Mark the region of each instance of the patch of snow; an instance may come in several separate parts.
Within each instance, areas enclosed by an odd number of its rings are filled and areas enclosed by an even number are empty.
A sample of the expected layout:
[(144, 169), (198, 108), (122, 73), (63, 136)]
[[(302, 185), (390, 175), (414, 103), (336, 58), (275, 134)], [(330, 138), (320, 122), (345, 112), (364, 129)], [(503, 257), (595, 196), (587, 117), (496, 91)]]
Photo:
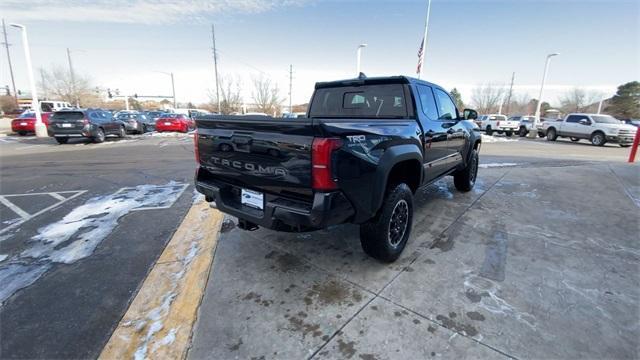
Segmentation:
[(205, 200), (205, 195), (199, 192), (194, 188), (193, 190), (193, 194), (192, 201), (193, 204), (198, 203)]
[(507, 142), (516, 142), (520, 140), (516, 138), (514, 139), (506, 137), (499, 137), (483, 134), (481, 134), (481, 137), (482, 143), (486, 143)]
[(11, 225), (21, 220), (21, 218), (16, 218), (12, 219), (6, 220), (1, 223), (4, 225)]
[(166, 185), (142, 185), (130, 188), (125, 192), (119, 192), (109, 195), (91, 198), (85, 204), (75, 208), (61, 220), (38, 229), (38, 234), (32, 237), (28, 243), (29, 247), (0, 266), (0, 284), (4, 284), (0, 290), (0, 302), (4, 301), (16, 291), (30, 285), (46, 272), (55, 263), (61, 263), (70, 264), (91, 255), (99, 244), (110, 234), (117, 225), (119, 219), (135, 209), (146, 207), (155, 207), (168, 203), (173, 203), (183, 191), (185, 184), (172, 182)]
[(0, 254), (0, 262), (4, 261), (8, 256), (9, 255), (4, 254)]
[(492, 168), (511, 167), (519, 165), (516, 163), (487, 163), (485, 164), (479, 164), (478, 167), (481, 168)]
[(453, 194), (450, 190), (448, 186), (447, 182), (441, 179), (441, 180), (436, 181), (433, 185), (437, 186), (438, 191), (436, 192), (441, 195), (445, 198), (447, 199), (451, 199), (455, 196)]
[(155, 343), (153, 347), (153, 351), (156, 351), (159, 347), (164, 346), (170, 345), (175, 341), (176, 337), (177, 330), (176, 328), (172, 328), (167, 334), (166, 336), (165, 336), (156, 343)]

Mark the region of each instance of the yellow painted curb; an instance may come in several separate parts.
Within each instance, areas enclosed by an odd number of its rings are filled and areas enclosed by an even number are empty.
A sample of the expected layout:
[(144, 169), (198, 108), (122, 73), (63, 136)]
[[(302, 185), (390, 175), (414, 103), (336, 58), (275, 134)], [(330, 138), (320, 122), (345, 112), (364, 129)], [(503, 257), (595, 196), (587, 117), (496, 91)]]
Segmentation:
[(192, 206), (154, 267), (145, 280), (142, 287), (101, 353), (99, 359), (185, 359), (198, 309), (206, 285), (223, 216), (219, 211), (210, 208), (207, 202), (202, 201)]

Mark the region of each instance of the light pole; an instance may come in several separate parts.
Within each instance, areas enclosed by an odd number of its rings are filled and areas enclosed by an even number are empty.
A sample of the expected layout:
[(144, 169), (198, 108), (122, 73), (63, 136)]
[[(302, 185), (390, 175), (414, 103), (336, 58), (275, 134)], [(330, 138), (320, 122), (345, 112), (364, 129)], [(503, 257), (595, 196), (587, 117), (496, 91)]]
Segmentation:
[(357, 74), (356, 74), (358, 77), (361, 71), (361, 50), (367, 46), (367, 44), (360, 44), (357, 49)]
[(175, 89), (174, 76), (172, 72), (170, 73), (158, 71), (155, 72), (163, 74), (170, 76), (171, 78), (172, 87), (173, 105), (174, 109), (177, 108), (176, 102)]
[(529, 137), (534, 138), (537, 136), (537, 126), (540, 121), (540, 114), (543, 94), (544, 86), (546, 79), (551, 58), (555, 56), (559, 55), (559, 53), (551, 53), (553, 54), (548, 54), (546, 58), (542, 81), (540, 91), (536, 108), (534, 120), (531, 131), (529, 133)]
[(42, 121), (41, 111), (39, 101), (37, 95), (37, 91), (34, 78), (29, 47), (28, 41), (27, 30), (24, 25), (16, 24), (9, 24), (13, 27), (19, 28), (21, 30), (23, 46), (25, 54), (25, 58), (32, 97), (32, 107), (34, 110), (36, 115), (35, 130), (37, 137), (48, 137), (47, 131), (46, 127)]

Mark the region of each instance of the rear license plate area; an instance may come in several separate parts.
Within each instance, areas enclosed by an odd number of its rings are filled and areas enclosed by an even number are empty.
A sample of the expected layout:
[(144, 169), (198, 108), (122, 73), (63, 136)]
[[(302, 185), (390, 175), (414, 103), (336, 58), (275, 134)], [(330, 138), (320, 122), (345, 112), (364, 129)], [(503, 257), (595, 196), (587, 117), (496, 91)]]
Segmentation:
[(264, 194), (260, 192), (255, 191), (242, 188), (240, 196), (241, 204), (260, 210), (264, 210)]

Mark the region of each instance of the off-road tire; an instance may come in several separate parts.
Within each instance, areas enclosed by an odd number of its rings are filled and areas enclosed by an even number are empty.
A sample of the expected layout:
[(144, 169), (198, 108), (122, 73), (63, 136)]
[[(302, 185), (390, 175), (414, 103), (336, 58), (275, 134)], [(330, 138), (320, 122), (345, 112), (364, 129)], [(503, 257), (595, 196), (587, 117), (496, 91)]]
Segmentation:
[(360, 239), (362, 248), (366, 254), (380, 261), (389, 263), (393, 262), (399, 257), (406, 245), (407, 241), (410, 236), (413, 216), (413, 195), (411, 190), (406, 183), (401, 183), (389, 188), (381, 208), (376, 216), (365, 223), (360, 225)]
[(462, 192), (466, 192), (470, 191), (474, 187), (477, 177), (479, 158), (478, 151), (472, 148), (469, 160), (465, 168), (454, 173), (454, 184), (457, 190)]
[(56, 137), (55, 140), (60, 144), (65, 144), (67, 143), (69, 139), (68, 138)]
[(546, 137), (548, 141), (556, 141), (556, 140), (558, 136), (556, 130), (553, 128), (551, 128), (547, 130)]
[(603, 132), (595, 131), (591, 136), (590, 140), (593, 146), (604, 146), (606, 142), (606, 138)]

